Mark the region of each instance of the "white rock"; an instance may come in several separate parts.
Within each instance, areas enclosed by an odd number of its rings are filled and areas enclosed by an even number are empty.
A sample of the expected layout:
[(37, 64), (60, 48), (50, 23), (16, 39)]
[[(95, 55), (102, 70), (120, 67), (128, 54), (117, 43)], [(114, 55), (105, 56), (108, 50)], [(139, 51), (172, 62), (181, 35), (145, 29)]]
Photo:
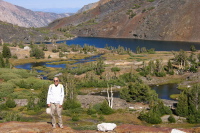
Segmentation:
[(176, 129), (172, 129), (171, 133), (187, 133)]
[(134, 107), (129, 107), (129, 109), (134, 109)]
[(98, 131), (103, 131), (103, 132), (107, 131), (111, 131), (115, 129), (113, 128), (116, 128), (116, 124), (112, 123), (100, 123), (102, 124), (98, 124), (97, 127)]

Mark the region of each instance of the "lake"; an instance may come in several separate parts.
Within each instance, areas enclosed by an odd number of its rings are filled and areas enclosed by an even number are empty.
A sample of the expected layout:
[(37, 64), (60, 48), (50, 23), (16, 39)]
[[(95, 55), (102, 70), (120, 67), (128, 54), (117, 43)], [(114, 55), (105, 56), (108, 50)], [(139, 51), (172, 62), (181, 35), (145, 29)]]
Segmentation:
[[(157, 96), (161, 99), (172, 100), (174, 100), (170, 98), (170, 95), (175, 94), (180, 94), (180, 90), (178, 90), (177, 85), (178, 84), (163, 84), (165, 85), (161, 85), (157, 86), (158, 85), (150, 86), (150, 88), (151, 88), (156, 91), (156, 93), (159, 95)], [(107, 96), (107, 92), (100, 92), (92, 94), (93, 95)], [(120, 93), (119, 91), (115, 91), (114, 93), (113, 91), (113, 97), (119, 98), (120, 97)]]
[[(155, 48), (156, 51), (179, 51), (180, 49), (187, 50), (187, 51), (190, 50), (190, 46), (193, 45), (199, 50), (200, 48), (200, 43), (179, 42), (159, 41), (140, 40), (132, 39), (123, 39), (105, 38), (101, 38), (83, 37), (77, 37), (72, 40), (60, 41), (56, 42), (59, 43), (66, 43), (67, 45), (78, 44), (82, 46), (85, 44), (92, 45), (99, 48), (103, 48), (107, 45), (106, 44), (109, 46), (118, 47), (119, 45), (124, 47), (129, 48), (133, 51), (135, 51), (138, 46), (141, 47), (146, 47), (147, 49), (154, 48)], [(164, 85), (156, 86), (151, 86), (151, 88), (155, 90), (158, 94), (158, 97), (162, 99), (166, 99), (170, 100), (170, 97), (168, 97), (172, 94), (178, 94), (181, 92), (177, 89), (177, 85), (175, 84), (168, 84)], [(21, 65), (15, 66), (17, 68), (27, 69), (29, 70), (33, 67), (37, 66), (41, 66), (45, 65), (46, 67), (65, 68), (66, 68), (66, 64), (61, 64), (57, 65), (47, 64), (49, 62), (41, 62), (39, 63), (29, 63)], [(87, 58), (79, 60), (77, 60), (76, 64), (78, 63), (82, 63), (96, 60), (100, 55), (96, 55), (98, 56), (94, 56)], [(114, 97), (119, 97), (119, 92), (115, 92), (114, 95)], [(97, 94), (100, 95), (107, 95), (106, 92), (101, 92)], [(38, 70), (38, 72), (42, 72), (40, 71)]]
[(103, 48), (107, 45), (109, 46), (118, 47), (119, 45), (124, 47), (129, 48), (133, 51), (135, 51), (138, 46), (141, 47), (145, 47), (148, 48), (146, 49), (155, 48), (156, 51), (178, 51), (181, 49), (186, 50), (184, 51), (189, 51), (191, 45), (194, 45), (196, 49), (200, 50), (200, 43), (188, 42), (182, 42), (164, 41), (155, 41), (147, 40), (129, 39), (111, 38), (106, 38), (88, 37), (78, 37), (71, 40), (61, 41), (56, 42), (59, 43), (65, 43), (69, 45), (76, 44), (78, 44), (82, 46), (85, 44), (92, 45), (99, 48)]

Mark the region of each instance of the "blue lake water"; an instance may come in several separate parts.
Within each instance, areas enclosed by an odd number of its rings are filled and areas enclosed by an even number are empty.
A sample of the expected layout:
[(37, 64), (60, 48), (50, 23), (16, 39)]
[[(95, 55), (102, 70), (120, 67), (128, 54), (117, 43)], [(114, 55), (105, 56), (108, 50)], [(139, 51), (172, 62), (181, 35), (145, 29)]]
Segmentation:
[[(30, 70), (33, 68), (31, 67), (43, 66), (57, 68), (66, 68), (66, 64), (55, 64), (57, 65), (53, 64), (47, 64), (49, 63), (53, 63), (51, 62), (34, 62), (32, 63), (28, 63), (15, 66), (15, 68), (25, 69)], [(97, 55), (96, 55), (89, 57), (85, 57), (87, 58), (74, 60), (72, 60), (77, 62), (71, 64), (71, 65), (76, 64), (84, 63), (86, 62), (97, 61), (95, 60), (101, 56), (101, 54)], [(41, 70), (37, 70), (38, 72), (42, 72)], [(68, 61), (73, 61), (69, 59)], [(52, 61), (55, 62), (57, 61)]]
[(60, 41), (57, 42), (60, 43), (62, 42), (65, 43), (69, 45), (76, 44), (78, 44), (82, 46), (85, 44), (91, 45), (95, 46), (99, 48), (103, 48), (107, 45), (109, 46), (118, 47), (119, 45), (124, 47), (129, 48), (133, 51), (135, 51), (138, 46), (141, 47), (146, 47), (147, 49), (154, 48), (155, 48), (156, 51), (178, 51), (181, 49), (182, 49), (186, 51), (190, 50), (190, 46), (193, 45), (194, 45), (196, 49), (200, 50), (200, 43), (186, 42), (181, 42), (163, 41), (154, 41), (146, 40), (128, 39), (110, 38), (106, 38), (88, 37), (77, 37), (72, 40)]
[[(166, 85), (162, 85), (156, 86), (158, 85), (150, 86), (153, 90), (155, 90), (158, 95), (159, 98), (163, 99), (172, 100), (170, 97), (170, 95), (175, 94), (179, 94), (180, 92), (180, 90), (178, 90), (177, 85), (178, 84), (164, 84)], [(94, 93), (93, 95), (107, 96), (107, 92), (97, 92), (99, 93)], [(113, 93), (113, 97), (119, 98), (120, 96), (120, 92), (118, 91), (114, 92)]]
[[(189, 50), (191, 45), (194, 45), (197, 50), (200, 50), (200, 43), (179, 42), (159, 41), (140, 40), (132, 39), (124, 39), (104, 38), (99, 38), (83, 37), (80, 37), (76, 38), (72, 39), (74, 40), (59, 41), (56, 43), (66, 43), (67, 45), (78, 44), (82, 46), (85, 44), (92, 45), (99, 48), (104, 48), (106, 45), (115, 47), (122, 46), (126, 48), (130, 48), (134, 52), (138, 46), (141, 47), (145, 47), (148, 49), (153, 48), (157, 51), (178, 51), (181, 49), (188, 51)], [(156, 86), (151, 86), (151, 88), (155, 90), (158, 94), (158, 97), (162, 99), (166, 99), (170, 100), (170, 95), (173, 94), (179, 94), (180, 92), (177, 88), (177, 84), (168, 84), (164, 85)], [(27, 63), (22, 65), (14, 66), (17, 68), (31, 70), (32, 67), (38, 66), (42, 66), (60, 68), (66, 68), (66, 64), (61, 64), (57, 65), (47, 64), (49, 62), (42, 62), (38, 63)], [(88, 62), (96, 60), (100, 55), (96, 55), (98, 56), (93, 56), (88, 58), (77, 60), (78, 61), (74, 64)], [(115, 92), (113, 97), (120, 97), (120, 96), (119, 92)], [(97, 93), (97, 95), (107, 95), (106, 92), (99, 92), (101, 93)], [(39, 69), (38, 72), (42, 72)]]

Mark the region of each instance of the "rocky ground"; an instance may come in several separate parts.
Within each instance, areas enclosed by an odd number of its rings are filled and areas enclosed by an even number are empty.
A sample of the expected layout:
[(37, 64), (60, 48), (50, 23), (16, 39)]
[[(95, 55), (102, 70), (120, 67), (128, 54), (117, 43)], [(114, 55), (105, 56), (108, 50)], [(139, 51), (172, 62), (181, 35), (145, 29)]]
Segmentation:
[[(47, 122), (39, 122), (35, 123), (31, 122), (8, 122), (6, 123), (0, 123), (0, 133), (98, 133), (101, 131), (93, 130), (88, 130), (80, 131), (74, 130), (69, 127), (66, 125), (65, 124), (63, 129), (60, 129), (58, 126), (56, 129), (52, 129), (51, 124)], [(111, 133), (170, 133), (172, 130), (172, 128), (164, 128), (153, 126), (142, 126), (138, 125), (122, 124), (124, 125), (119, 125), (112, 131), (108, 131)], [(200, 132), (200, 128), (196, 128), (192, 129), (178, 129), (187, 133), (198, 133)]]

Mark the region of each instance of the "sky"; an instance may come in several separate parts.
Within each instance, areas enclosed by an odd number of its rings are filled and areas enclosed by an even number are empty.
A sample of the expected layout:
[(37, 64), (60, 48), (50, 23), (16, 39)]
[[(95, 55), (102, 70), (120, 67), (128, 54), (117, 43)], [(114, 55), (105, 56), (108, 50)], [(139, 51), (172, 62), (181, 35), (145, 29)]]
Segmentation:
[(67, 10), (71, 11), (70, 10), (74, 12), (73, 10), (77, 10), (81, 8), (85, 5), (99, 1), (100, 0), (3, 0), (5, 1), (15, 5), (22, 6), (22, 7), (36, 11), (36, 10), (40, 11), (51, 10), (55, 12), (55, 9), (63, 9)]

